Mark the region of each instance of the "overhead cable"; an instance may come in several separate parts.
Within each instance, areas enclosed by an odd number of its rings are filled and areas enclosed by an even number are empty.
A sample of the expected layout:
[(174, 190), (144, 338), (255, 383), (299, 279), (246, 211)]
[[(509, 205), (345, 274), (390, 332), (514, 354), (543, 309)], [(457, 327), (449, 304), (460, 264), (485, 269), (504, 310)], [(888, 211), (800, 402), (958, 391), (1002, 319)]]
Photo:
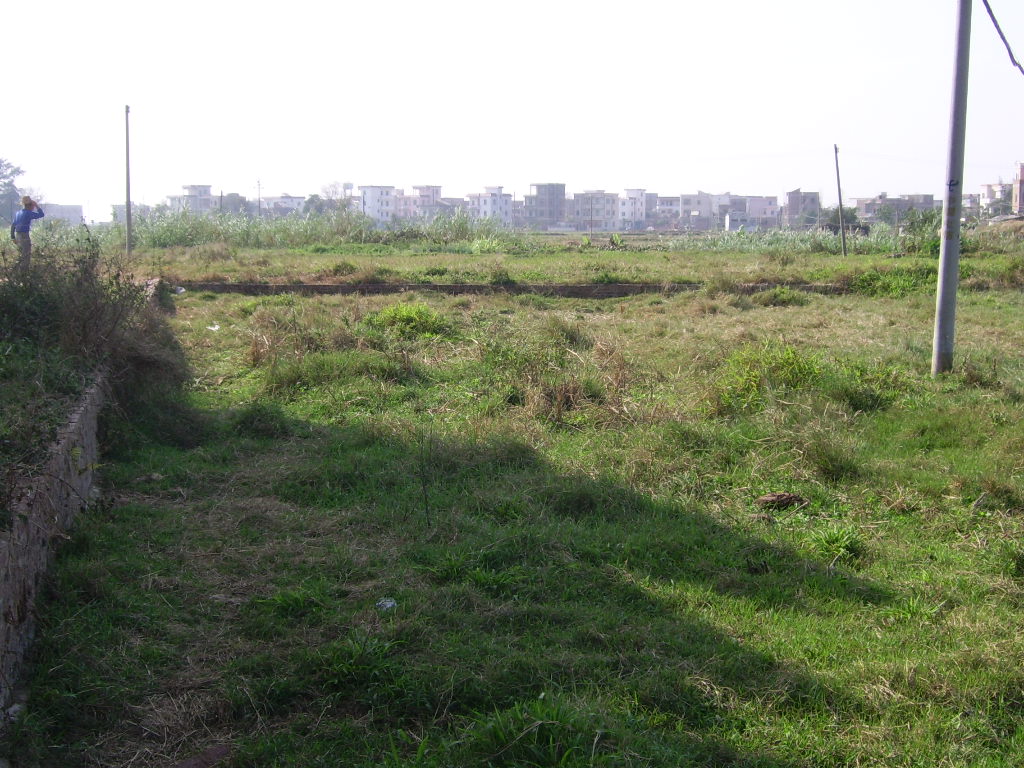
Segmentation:
[(982, 0), (988, 14), (992, 21), (999, 36), (1007, 50), (1011, 63), (1024, 75), (1024, 67), (1015, 57), (1010, 45), (1001, 28), (992, 10), (988, 0)]

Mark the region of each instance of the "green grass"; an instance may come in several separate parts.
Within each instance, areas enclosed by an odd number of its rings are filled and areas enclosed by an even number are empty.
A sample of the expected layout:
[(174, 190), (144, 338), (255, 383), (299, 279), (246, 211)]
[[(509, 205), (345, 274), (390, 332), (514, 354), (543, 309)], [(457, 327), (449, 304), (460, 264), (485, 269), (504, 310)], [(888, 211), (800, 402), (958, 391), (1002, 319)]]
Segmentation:
[(6, 245), (2, 246), (0, 273), (0, 479), (0, 530), (6, 529), (12, 513), (10, 502), (16, 479), (37, 473), (47, 450), (76, 403), (102, 367), (109, 369), (109, 383), (116, 386), (144, 366), (147, 374), (171, 374), (174, 343), (160, 344), (161, 333), (154, 313), (146, 311), (143, 292), (117, 259), (101, 259), (98, 243), (84, 235), (64, 249), (56, 250), (41, 246), (33, 252), (30, 269), (15, 272)]
[[(1021, 642), (1024, 377), (1020, 293), (991, 286), (961, 295), (957, 372), (936, 381), (927, 376), (933, 301), (925, 289), (800, 298), (781, 290), (762, 301), (724, 291), (591, 302), (531, 296), (267, 297), (183, 295), (173, 322), (195, 370), (187, 401), (129, 422), (108, 422), (107, 506), (84, 518), (53, 572), (32, 671), (30, 706), (4, 743), (21, 765), (174, 764), (215, 744), (231, 745), (229, 765), (478, 766), (1015, 766), (1023, 759)], [(799, 493), (805, 505), (764, 511), (753, 500), (772, 490)], [(190, 424), (184, 441), (171, 425)]]

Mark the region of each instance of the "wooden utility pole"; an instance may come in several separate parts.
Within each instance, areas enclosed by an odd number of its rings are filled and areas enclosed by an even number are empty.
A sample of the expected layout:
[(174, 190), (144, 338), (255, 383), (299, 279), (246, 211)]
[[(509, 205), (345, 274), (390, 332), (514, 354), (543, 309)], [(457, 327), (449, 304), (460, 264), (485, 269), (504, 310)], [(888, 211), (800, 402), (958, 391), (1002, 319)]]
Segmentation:
[(841, 237), (843, 257), (847, 257), (847, 248), (843, 207), (838, 157), (838, 146), (834, 144), (838, 199), (839, 222)]
[(129, 105), (125, 105), (125, 143), (126, 187), (126, 254), (131, 255), (133, 246), (132, 213), (132, 208), (130, 186), (130, 155), (129, 132)]
[(959, 274), (960, 234), (963, 188), (962, 181), (964, 161), (972, 4), (971, 0), (959, 0), (955, 75), (953, 88), (950, 125), (950, 136), (947, 169), (947, 186), (944, 204), (940, 246), (940, 258), (937, 290), (932, 365), (931, 371), (933, 376), (951, 371), (953, 364), (956, 304)]

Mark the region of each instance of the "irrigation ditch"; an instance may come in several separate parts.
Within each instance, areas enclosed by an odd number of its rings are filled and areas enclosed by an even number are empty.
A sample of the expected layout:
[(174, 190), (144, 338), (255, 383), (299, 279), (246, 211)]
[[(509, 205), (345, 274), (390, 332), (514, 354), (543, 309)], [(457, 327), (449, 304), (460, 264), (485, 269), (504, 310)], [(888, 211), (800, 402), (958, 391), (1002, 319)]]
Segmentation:
[[(516, 295), (529, 294), (569, 298), (599, 299), (618, 298), (647, 294), (674, 294), (701, 290), (706, 286), (702, 283), (534, 284), (518, 283), (478, 284), (400, 283), (340, 283), (336, 284), (278, 283), (180, 282), (179, 286), (187, 290), (250, 295), (272, 295), (286, 293), (296, 293), (308, 295), (374, 295), (397, 294), (414, 291), (429, 291), (451, 295), (474, 294), (505, 294)], [(784, 287), (789, 289), (821, 294), (837, 294), (849, 292), (847, 288), (834, 284), (790, 283), (760, 283), (735, 283), (729, 288), (735, 292), (748, 295)]]

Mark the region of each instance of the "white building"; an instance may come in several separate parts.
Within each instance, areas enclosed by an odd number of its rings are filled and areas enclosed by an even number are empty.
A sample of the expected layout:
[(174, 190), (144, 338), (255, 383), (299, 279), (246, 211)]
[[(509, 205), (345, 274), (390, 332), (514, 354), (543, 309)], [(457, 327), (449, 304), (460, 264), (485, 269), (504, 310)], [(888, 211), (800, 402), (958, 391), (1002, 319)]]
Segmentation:
[(414, 193), (408, 195), (402, 190), (396, 190), (394, 198), (394, 208), (396, 217), (405, 220), (412, 220), (419, 219), (432, 220), (441, 214), (449, 211), (451, 206), (441, 198), (441, 186), (433, 185), (419, 185), (413, 187)]
[(625, 189), (626, 197), (619, 198), (618, 221), (620, 229), (627, 230), (642, 227), (646, 219), (646, 191), (642, 189)]
[[(148, 216), (154, 213), (154, 207), (149, 205), (138, 203), (132, 203), (132, 213), (133, 217), (140, 216)], [(112, 207), (112, 220), (116, 222), (126, 222), (126, 204), (114, 204)]]
[(495, 219), (509, 226), (512, 222), (512, 194), (504, 193), (502, 186), (486, 187), (484, 193), (472, 193), (467, 196), (469, 212), (473, 217), (483, 219)]
[(399, 218), (399, 213), (395, 186), (359, 186), (360, 196), (360, 205), (362, 213), (369, 217), (379, 224), (388, 224)]
[(167, 202), (170, 211), (176, 213), (187, 211), (197, 214), (208, 213), (217, 209), (216, 199), (211, 192), (212, 185), (186, 185), (182, 187), (183, 195), (169, 196)]
[(294, 196), (284, 193), (283, 195), (264, 197), (262, 201), (263, 210), (271, 215), (277, 216), (293, 214), (302, 211), (305, 200), (305, 198), (300, 196)]
[[(997, 209), (992, 213), (999, 214), (1009, 213), (1009, 203), (1011, 199), (1013, 186), (1011, 183), (1004, 183), (1000, 182), (995, 184), (983, 184), (981, 188), (980, 205), (983, 212), (988, 213), (994, 208)], [(1004, 206), (1007, 210), (1001, 210)]]
[(72, 225), (77, 225), (84, 222), (83, 206), (79, 205), (63, 205), (51, 203), (43, 203), (41, 206), (45, 214), (45, 219), (65, 221)]

